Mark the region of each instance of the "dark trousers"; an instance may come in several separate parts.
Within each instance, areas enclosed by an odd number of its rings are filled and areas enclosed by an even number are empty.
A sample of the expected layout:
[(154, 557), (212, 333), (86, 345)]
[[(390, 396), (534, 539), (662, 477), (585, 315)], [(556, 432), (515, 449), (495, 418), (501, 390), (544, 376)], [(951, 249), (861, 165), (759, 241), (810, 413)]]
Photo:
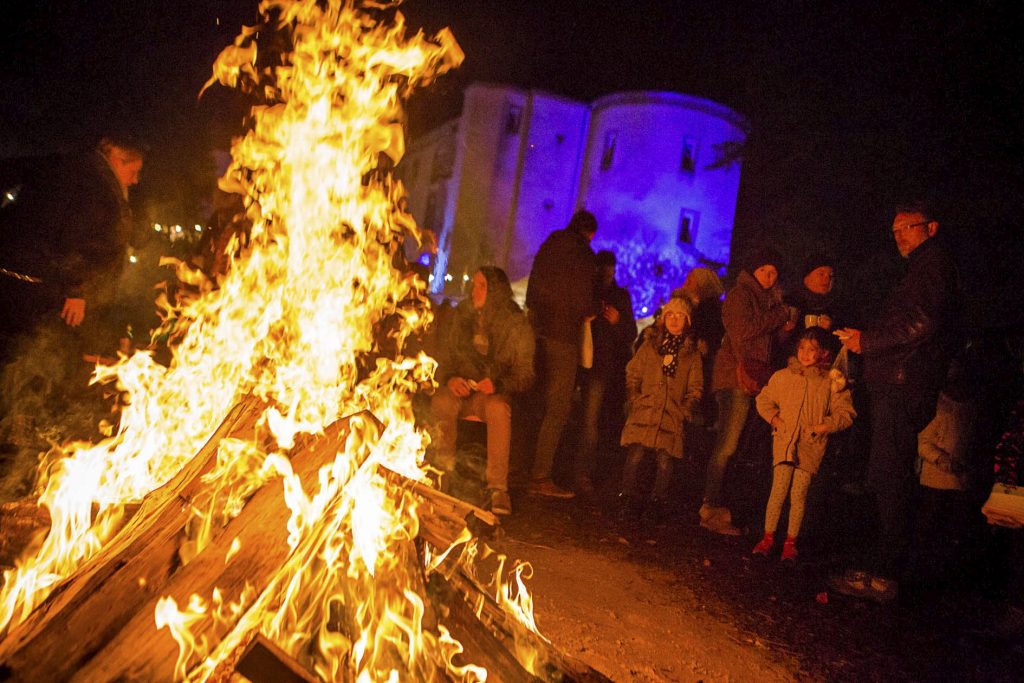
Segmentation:
[[(634, 443), (629, 445), (623, 475), (622, 490), (623, 496), (634, 497), (638, 496), (638, 471), (647, 450), (640, 444)], [(664, 501), (670, 485), (673, 471), (673, 457), (666, 452), (659, 450), (655, 453), (657, 466), (654, 485), (651, 494), (652, 499)]]
[(590, 478), (594, 476), (599, 459), (599, 451), (617, 442), (624, 422), (623, 399), (624, 373), (622, 369), (596, 368), (589, 371), (582, 371), (582, 402), (583, 442), (575, 460), (574, 475), (578, 478)]
[(535, 481), (550, 479), (555, 455), (571, 410), (579, 357), (579, 345), (543, 337), (537, 339), (538, 373), (544, 395), (544, 412), (539, 429), (533, 465), (532, 477)]
[(918, 434), (936, 414), (937, 391), (899, 386), (871, 388), (871, 418), (872, 422), (871, 449), (868, 467), (868, 483), (875, 495), (879, 532), (868, 562), (874, 573), (889, 578), (899, 578), (905, 568), (907, 553), (911, 538), (911, 514), (915, 507), (918, 489), (915, 467)]

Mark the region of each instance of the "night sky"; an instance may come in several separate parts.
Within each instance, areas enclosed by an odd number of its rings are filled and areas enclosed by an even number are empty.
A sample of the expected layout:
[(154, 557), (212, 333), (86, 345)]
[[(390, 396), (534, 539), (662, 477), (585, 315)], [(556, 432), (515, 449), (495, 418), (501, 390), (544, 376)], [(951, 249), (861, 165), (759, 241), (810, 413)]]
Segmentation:
[[(840, 280), (852, 289), (885, 281), (869, 273), (891, 273), (898, 260), (888, 238), (892, 204), (904, 195), (934, 198), (945, 219), (942, 230), (959, 250), (966, 280), (984, 315), (1019, 316), (1023, 306), (1018, 272), (1024, 260), (1019, 230), (1024, 194), (1022, 155), (1024, 54), (1019, 46), (1019, 3), (1013, 2), (653, 2), (411, 1), (403, 7), (410, 24), (432, 31), (449, 25), (467, 54), (465, 65), (414, 99), (409, 112), (413, 135), (457, 114), (462, 87), (476, 80), (538, 88), (585, 100), (621, 90), (671, 90), (714, 99), (746, 115), (754, 129), (745, 156), (734, 243), (739, 248), (765, 238), (794, 254), (821, 243), (841, 256)], [(225, 145), (245, 109), (238, 98), (221, 90), (196, 98), (216, 55), (256, 13), (256, 0), (194, 0), (178, 2), (69, 1), (39, 0), (6, 10), (0, 33), (0, 158), (64, 150), (111, 128), (133, 129), (152, 147), (142, 187), (151, 206), (179, 206), (203, 190), (213, 176), (207, 150)]]

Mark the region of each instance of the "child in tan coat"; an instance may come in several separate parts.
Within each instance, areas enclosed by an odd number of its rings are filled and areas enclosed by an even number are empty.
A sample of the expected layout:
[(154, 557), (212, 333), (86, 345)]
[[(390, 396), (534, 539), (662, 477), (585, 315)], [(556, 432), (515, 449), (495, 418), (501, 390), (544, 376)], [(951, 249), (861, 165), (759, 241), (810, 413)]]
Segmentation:
[(690, 309), (682, 299), (672, 297), (664, 306), (661, 316), (626, 367), (626, 385), (629, 403), (629, 414), (619, 442), (628, 449), (620, 498), (623, 513), (629, 515), (639, 508), (637, 473), (646, 453), (653, 452), (657, 459), (657, 473), (649, 507), (656, 517), (665, 504), (665, 498), (670, 484), (674, 461), (684, 456), (685, 421), (691, 420), (699, 404), (703, 390), (703, 371), (701, 357), (689, 332), (690, 324)]
[(837, 370), (830, 370), (827, 332), (816, 326), (803, 331), (798, 341), (796, 357), (790, 359), (787, 368), (774, 373), (755, 401), (758, 412), (773, 428), (773, 484), (766, 511), (764, 538), (752, 549), (755, 555), (767, 555), (774, 543), (774, 536), (787, 494), (790, 499), (788, 530), (782, 553), (782, 561), (795, 561), (797, 556), (796, 541), (802, 521), (807, 494), (813, 475), (817, 473), (826, 449), (828, 434), (848, 428), (856, 415), (845, 379)]

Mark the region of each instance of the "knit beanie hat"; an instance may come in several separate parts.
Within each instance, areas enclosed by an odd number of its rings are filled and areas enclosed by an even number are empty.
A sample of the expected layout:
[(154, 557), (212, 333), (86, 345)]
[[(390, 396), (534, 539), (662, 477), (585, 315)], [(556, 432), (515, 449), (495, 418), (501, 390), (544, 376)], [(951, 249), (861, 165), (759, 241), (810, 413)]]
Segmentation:
[(817, 252), (809, 256), (803, 261), (802, 268), (800, 275), (804, 277), (819, 267), (826, 267), (835, 268), (835, 263), (833, 258), (829, 255), (823, 252)]
[(744, 266), (744, 270), (752, 274), (756, 270), (765, 265), (771, 265), (775, 266), (777, 270), (781, 270), (782, 264), (782, 259), (780, 254), (774, 248), (763, 246), (754, 249), (748, 253), (743, 262)]
[(686, 325), (689, 326), (691, 322), (691, 308), (689, 304), (685, 299), (673, 296), (662, 306), (661, 315), (662, 320), (670, 312), (675, 312), (682, 313), (686, 321)]

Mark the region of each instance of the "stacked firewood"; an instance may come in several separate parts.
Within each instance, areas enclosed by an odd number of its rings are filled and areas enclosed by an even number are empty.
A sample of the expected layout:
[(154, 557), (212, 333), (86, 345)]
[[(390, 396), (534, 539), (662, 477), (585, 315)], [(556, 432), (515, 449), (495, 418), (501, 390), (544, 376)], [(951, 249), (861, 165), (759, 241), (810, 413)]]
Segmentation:
[[(183, 606), (194, 593), (205, 594), (215, 585), (228, 594), (237, 593), (247, 583), (261, 592), (288, 557), (287, 524), (289, 514), (278, 478), (258, 488), (238, 515), (226, 523), (195, 556), (182, 557), (192, 508), (204, 493), (203, 476), (215, 466), (219, 443), (226, 438), (266, 441), (258, 426), (264, 406), (253, 397), (239, 402), (192, 461), (171, 481), (145, 498), (137, 508), (127, 509), (121, 532), (99, 553), (66, 580), (23, 622), (10, 630), (0, 642), (0, 670), (4, 680), (21, 681), (172, 681), (179, 647), (166, 630), (155, 629), (154, 616), (157, 600), (167, 595)], [(421, 579), (429, 604), (425, 622), (443, 623), (465, 647), (459, 663), (486, 667), (492, 680), (525, 681), (538, 677), (551, 680), (606, 680), (601, 674), (558, 653), (547, 641), (517, 621), (454, 555)], [(442, 553), (470, 528), (492, 528), (499, 523), (493, 514), (390, 471), (381, 471), (393, 484), (416, 498), (420, 528), (415, 553)], [(313, 675), (255, 632), (223, 671), (224, 681), (240, 674), (254, 681), (315, 680)], [(7, 564), (43, 537), (49, 526), (49, 515), (29, 500), (0, 507), (0, 564)], [(314, 482), (319, 469), (334, 458), (352, 423), (346, 418), (327, 429), (324, 435), (299, 440), (289, 453), (292, 468), (306, 486)], [(216, 641), (218, 635), (199, 626), (196, 635)], [(532, 662), (524, 665), (515, 653), (530, 650)], [(365, 413), (362, 422), (380, 424)]]

